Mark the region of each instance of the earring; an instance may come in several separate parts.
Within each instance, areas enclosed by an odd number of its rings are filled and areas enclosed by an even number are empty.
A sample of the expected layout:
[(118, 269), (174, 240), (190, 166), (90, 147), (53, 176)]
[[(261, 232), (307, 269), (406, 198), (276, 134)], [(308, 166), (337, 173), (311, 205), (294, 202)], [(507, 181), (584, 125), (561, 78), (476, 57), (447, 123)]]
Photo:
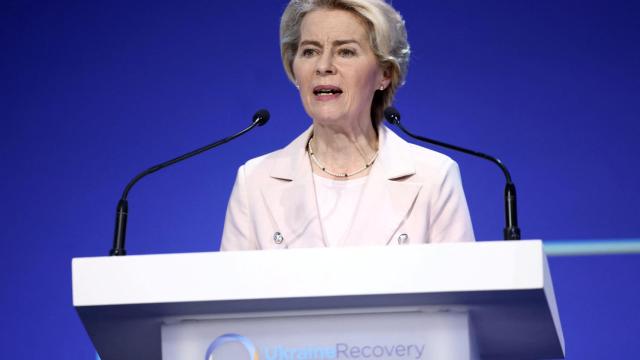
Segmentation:
[(298, 82), (295, 82), (295, 86), (299, 91), (300, 87), (300, 86)]
[(383, 85), (381, 85), (379, 89), (380, 91), (384, 91), (385, 90), (385, 86)]

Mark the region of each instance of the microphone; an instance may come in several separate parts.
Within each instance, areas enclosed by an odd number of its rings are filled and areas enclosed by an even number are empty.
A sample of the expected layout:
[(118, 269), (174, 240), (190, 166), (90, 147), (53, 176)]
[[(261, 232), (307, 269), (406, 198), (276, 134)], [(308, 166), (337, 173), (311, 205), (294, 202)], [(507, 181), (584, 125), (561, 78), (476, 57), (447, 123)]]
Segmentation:
[(476, 151), (445, 143), (440, 141), (427, 138), (411, 133), (401, 124), (399, 111), (393, 107), (387, 107), (384, 111), (384, 116), (388, 122), (396, 126), (409, 136), (415, 139), (442, 147), (461, 152), (488, 160), (499, 166), (503, 173), (506, 179), (506, 183), (504, 193), (505, 217), (505, 227), (503, 231), (504, 240), (520, 240), (520, 229), (518, 226), (517, 214), (516, 193), (515, 185), (512, 181), (510, 173), (504, 164), (498, 159), (492, 156)]
[(130, 190), (139, 180), (148, 175), (156, 172), (164, 168), (192, 157), (226, 143), (250, 131), (257, 126), (261, 126), (267, 123), (270, 117), (268, 110), (262, 109), (256, 112), (253, 116), (251, 125), (243, 130), (235, 134), (187, 153), (175, 158), (151, 167), (138, 174), (127, 184), (117, 205), (116, 214), (116, 221), (114, 234), (113, 247), (108, 254), (111, 256), (121, 256), (126, 255), (125, 244), (126, 229), (128, 212), (128, 204), (127, 197)]

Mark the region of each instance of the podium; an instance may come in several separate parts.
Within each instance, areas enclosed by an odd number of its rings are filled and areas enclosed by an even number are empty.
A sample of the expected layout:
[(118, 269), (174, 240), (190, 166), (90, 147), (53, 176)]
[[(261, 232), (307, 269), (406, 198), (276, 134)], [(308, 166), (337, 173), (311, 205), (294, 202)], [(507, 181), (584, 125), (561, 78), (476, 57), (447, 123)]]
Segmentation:
[(72, 261), (73, 303), (92, 341), (102, 360), (149, 359), (231, 359), (235, 360), (354, 359), (564, 359), (564, 341), (549, 271), (541, 240), (420, 245), (171, 254), (116, 257), (77, 258)]

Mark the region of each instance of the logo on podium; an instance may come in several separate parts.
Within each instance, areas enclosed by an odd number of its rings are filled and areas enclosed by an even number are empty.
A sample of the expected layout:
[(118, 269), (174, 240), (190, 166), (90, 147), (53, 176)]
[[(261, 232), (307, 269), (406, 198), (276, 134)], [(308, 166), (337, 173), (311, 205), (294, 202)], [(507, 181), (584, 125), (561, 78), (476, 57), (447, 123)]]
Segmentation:
[(249, 355), (248, 360), (259, 360), (259, 355), (257, 350), (253, 343), (247, 338), (241, 335), (237, 334), (230, 333), (222, 335), (217, 338), (210, 344), (208, 348), (205, 356), (205, 360), (216, 360), (213, 356), (217, 348), (224, 344), (231, 343), (240, 343), (244, 348)]

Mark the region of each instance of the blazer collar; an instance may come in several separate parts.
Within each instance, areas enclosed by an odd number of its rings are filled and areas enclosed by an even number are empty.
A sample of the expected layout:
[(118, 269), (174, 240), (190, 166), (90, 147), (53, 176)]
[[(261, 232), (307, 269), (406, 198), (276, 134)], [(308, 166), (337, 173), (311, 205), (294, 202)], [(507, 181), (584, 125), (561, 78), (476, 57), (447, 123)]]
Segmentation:
[(376, 160), (382, 169), (384, 178), (391, 180), (398, 179), (416, 174), (416, 166), (410, 155), (409, 144), (403, 140), (385, 126), (381, 125), (378, 130), (379, 138), (379, 148), (380, 150), (378, 159)]
[(269, 170), (269, 174), (272, 178), (284, 180), (297, 180), (308, 177), (310, 175), (311, 169), (308, 156), (306, 150), (307, 143), (312, 134), (312, 127), (309, 128), (288, 145), (276, 153), (273, 160), (273, 164)]

